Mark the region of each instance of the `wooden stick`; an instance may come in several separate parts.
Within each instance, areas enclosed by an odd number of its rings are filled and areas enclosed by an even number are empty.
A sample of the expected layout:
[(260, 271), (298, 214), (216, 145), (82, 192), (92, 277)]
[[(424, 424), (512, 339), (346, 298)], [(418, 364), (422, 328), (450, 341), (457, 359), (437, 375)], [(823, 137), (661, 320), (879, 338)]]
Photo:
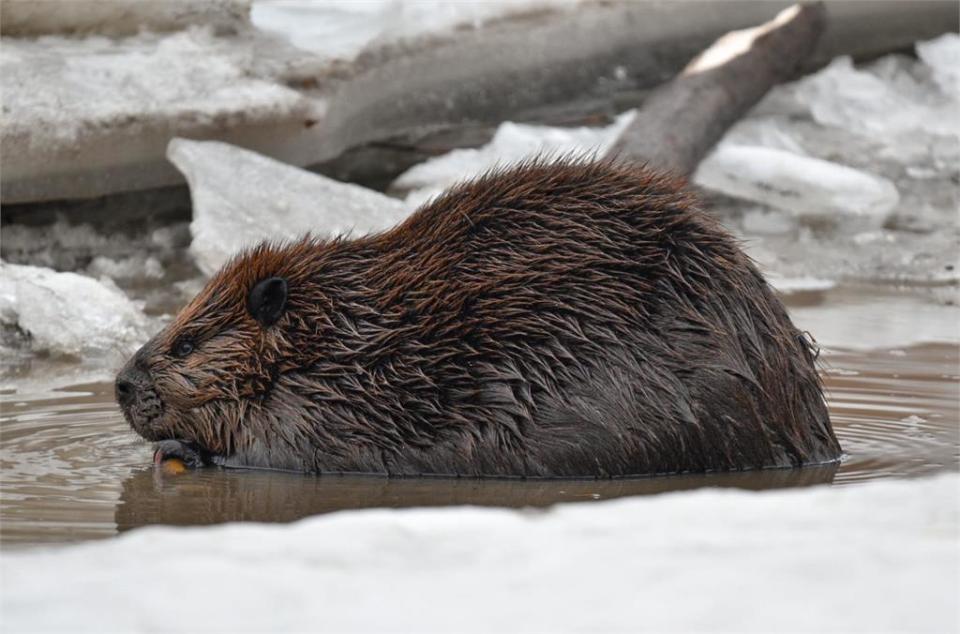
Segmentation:
[(825, 27), (825, 7), (819, 3), (794, 5), (782, 11), (772, 20), (760, 26), (726, 34), (688, 64), (676, 78), (654, 90), (638, 111), (636, 117), (614, 145), (608, 155), (645, 162), (658, 169), (664, 169), (688, 176), (731, 126), (762, 98), (771, 87), (794, 76), (813, 51)]

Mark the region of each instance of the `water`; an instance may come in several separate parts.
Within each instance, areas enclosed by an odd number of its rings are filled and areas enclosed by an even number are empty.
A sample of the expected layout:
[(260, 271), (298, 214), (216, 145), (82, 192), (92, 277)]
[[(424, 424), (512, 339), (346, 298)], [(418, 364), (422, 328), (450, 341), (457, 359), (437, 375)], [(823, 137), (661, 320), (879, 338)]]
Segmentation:
[[(710, 486), (760, 489), (832, 483), (845, 486), (879, 478), (920, 476), (957, 468), (960, 457), (960, 350), (955, 339), (958, 311), (903, 292), (842, 290), (790, 296), (791, 309), (798, 324), (813, 331), (827, 347), (822, 359), (832, 421), (847, 455), (840, 465), (807, 469), (601, 481), (554, 481), (419, 479), (388, 479), (372, 477), (317, 477), (273, 472), (202, 470), (171, 477), (151, 465), (151, 448), (131, 432), (114, 405), (112, 382), (102, 380), (53, 388), (55, 382), (44, 378), (52, 369), (40, 361), (11, 384), (16, 387), (0, 391), (0, 518), (0, 545), (6, 549), (46, 543), (62, 543), (107, 537), (132, 528), (154, 524), (195, 525), (234, 521), (291, 521), (314, 514), (354, 508), (424, 506), (463, 504), (542, 507), (559, 502), (589, 501)], [(903, 345), (892, 323), (902, 320), (913, 340), (946, 339)], [(864, 347), (872, 336), (881, 348)], [(855, 347), (835, 345), (838, 338)]]

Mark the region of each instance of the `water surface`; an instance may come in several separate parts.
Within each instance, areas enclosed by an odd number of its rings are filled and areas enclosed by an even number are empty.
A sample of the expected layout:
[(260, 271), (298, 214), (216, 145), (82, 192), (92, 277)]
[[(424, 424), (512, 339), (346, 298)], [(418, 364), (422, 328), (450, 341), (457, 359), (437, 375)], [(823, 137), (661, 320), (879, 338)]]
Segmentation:
[[(955, 341), (934, 341), (893, 347), (889, 328), (876, 336), (880, 349), (863, 349), (863, 339), (869, 340), (871, 320), (888, 323), (878, 306), (892, 305), (908, 326), (944, 336), (959, 313), (953, 308), (934, 312), (935, 328), (910, 319), (909, 305), (917, 303), (916, 316), (931, 308), (915, 298), (890, 293), (843, 291), (791, 299), (795, 319), (802, 325), (814, 323), (830, 342), (822, 358), (831, 417), (846, 454), (843, 463), (820, 468), (597, 481), (464, 480), (433, 478), (411, 479), (335, 476), (318, 477), (263, 471), (208, 469), (170, 477), (151, 465), (151, 448), (131, 432), (113, 402), (113, 386), (108, 380), (57, 387), (27, 371), (0, 394), (0, 544), (7, 549), (45, 543), (60, 543), (107, 537), (134, 527), (155, 524), (193, 525), (235, 521), (290, 521), (311, 515), (345, 509), (470, 504), (518, 507), (542, 507), (559, 502), (590, 501), (711, 486), (763, 489), (831, 483), (844, 486), (881, 478), (920, 476), (958, 468), (960, 405), (960, 349)], [(854, 350), (836, 346), (829, 332), (854, 342), (854, 336), (842, 333), (848, 318), (861, 327)], [(860, 315), (851, 307), (867, 307)]]

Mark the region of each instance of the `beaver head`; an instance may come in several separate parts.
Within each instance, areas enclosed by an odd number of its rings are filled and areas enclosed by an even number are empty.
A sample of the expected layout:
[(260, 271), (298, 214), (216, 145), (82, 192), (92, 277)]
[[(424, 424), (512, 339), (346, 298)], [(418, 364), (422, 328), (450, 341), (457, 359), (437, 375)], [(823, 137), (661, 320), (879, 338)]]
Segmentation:
[(305, 259), (295, 252), (311, 250), (317, 243), (307, 239), (282, 249), (267, 243), (242, 255), (224, 268), (176, 317), (129, 360), (116, 379), (116, 396), (127, 421), (138, 434), (151, 441), (179, 441), (203, 450), (204, 454), (228, 455), (234, 451), (240, 429), (249, 410), (258, 408), (279, 374), (284, 371), (293, 345), (283, 326), (303, 293)]

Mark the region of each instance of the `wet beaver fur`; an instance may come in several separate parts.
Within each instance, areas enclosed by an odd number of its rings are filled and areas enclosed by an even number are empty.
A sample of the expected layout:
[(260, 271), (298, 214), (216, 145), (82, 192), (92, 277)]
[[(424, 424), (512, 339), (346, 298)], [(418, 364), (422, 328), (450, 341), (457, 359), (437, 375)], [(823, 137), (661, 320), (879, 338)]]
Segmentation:
[(183, 311), (133, 357), (117, 378), (117, 395), (129, 423), (146, 439), (157, 442), (157, 457), (178, 456), (193, 464), (263, 467), (320, 473), (357, 472), (403, 475), (598, 477), (797, 466), (836, 460), (841, 453), (824, 402), (812, 345), (791, 323), (781, 303), (736, 243), (675, 180), (631, 165), (600, 161), (534, 161), (454, 188), (388, 232), (355, 239), (305, 239), (291, 244), (262, 244), (228, 263)]

